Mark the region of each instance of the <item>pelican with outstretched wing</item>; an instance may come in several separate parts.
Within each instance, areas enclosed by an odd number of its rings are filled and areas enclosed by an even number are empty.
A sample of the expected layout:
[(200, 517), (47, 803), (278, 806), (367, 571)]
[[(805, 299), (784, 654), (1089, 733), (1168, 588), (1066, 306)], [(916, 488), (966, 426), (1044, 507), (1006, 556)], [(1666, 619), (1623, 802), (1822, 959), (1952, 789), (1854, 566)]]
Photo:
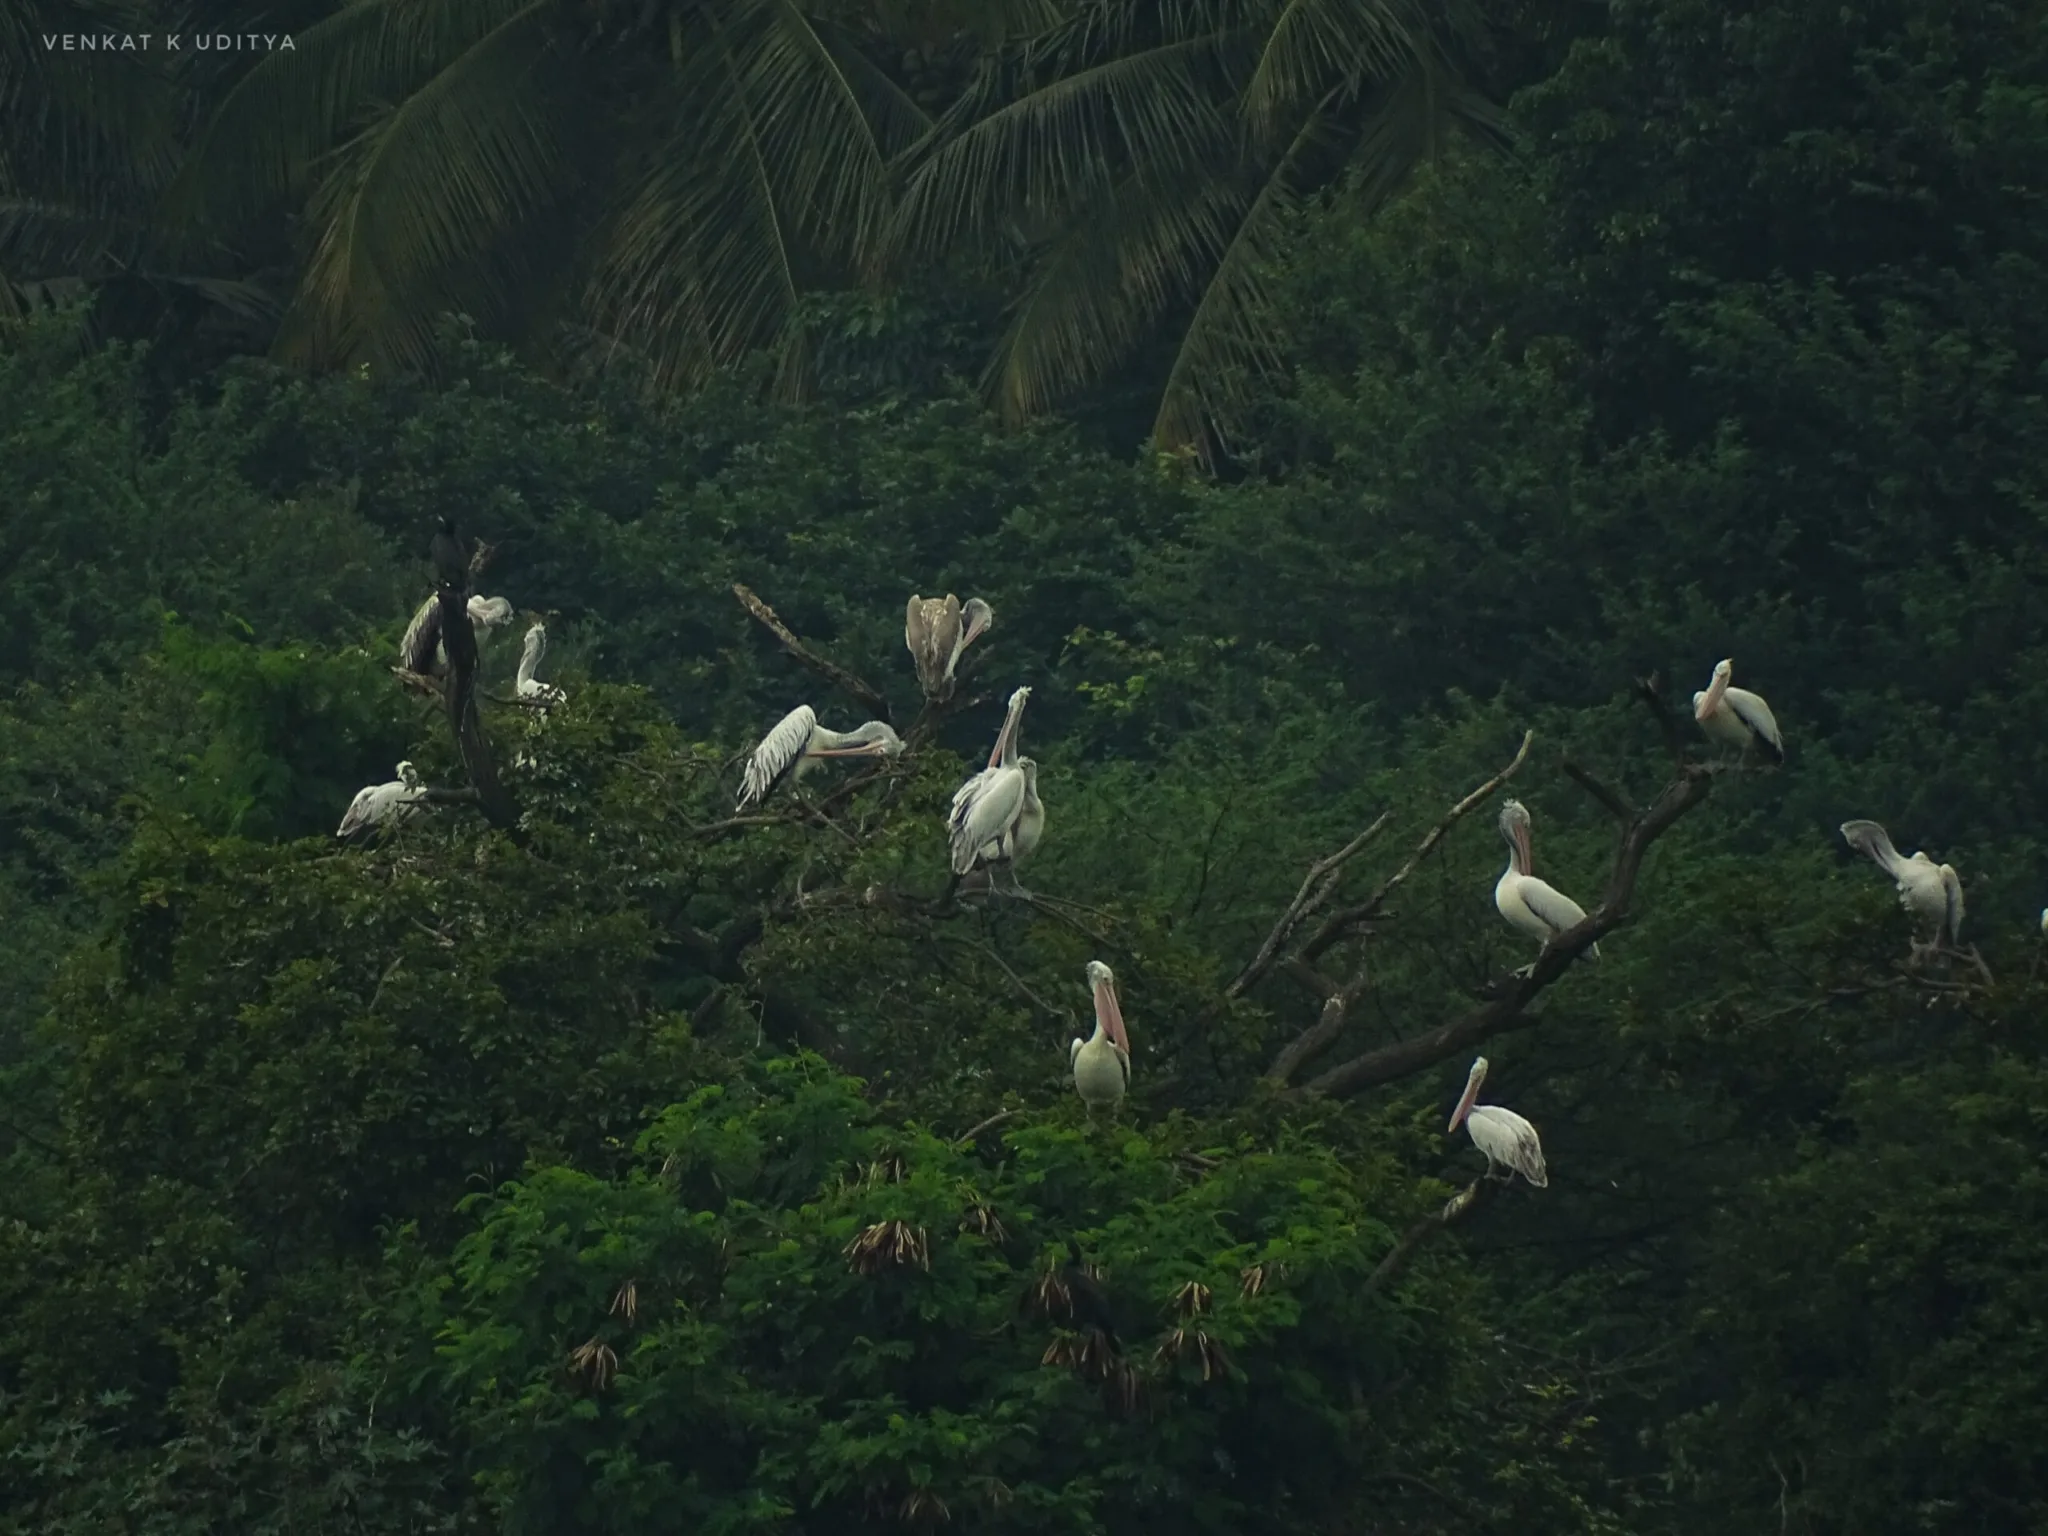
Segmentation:
[(1932, 934), (1935, 944), (1957, 945), (1964, 914), (1964, 902), (1960, 879), (1952, 865), (1935, 863), (1925, 852), (1917, 852), (1910, 858), (1901, 857), (1882, 825), (1861, 819), (1843, 823), (1839, 831), (1848, 844), (1868, 857), (1895, 880), (1902, 906), (1923, 930)]

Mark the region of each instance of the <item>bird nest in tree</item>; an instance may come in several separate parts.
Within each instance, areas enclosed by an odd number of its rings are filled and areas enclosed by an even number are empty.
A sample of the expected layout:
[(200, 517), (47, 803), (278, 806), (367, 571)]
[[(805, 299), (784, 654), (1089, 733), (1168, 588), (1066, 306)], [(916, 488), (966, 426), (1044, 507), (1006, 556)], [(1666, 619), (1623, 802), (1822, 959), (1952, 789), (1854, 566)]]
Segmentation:
[(898, 1219), (871, 1224), (849, 1242), (844, 1251), (852, 1268), (861, 1274), (872, 1275), (885, 1268), (914, 1266), (927, 1271), (930, 1267), (926, 1232), (921, 1228), (913, 1228)]

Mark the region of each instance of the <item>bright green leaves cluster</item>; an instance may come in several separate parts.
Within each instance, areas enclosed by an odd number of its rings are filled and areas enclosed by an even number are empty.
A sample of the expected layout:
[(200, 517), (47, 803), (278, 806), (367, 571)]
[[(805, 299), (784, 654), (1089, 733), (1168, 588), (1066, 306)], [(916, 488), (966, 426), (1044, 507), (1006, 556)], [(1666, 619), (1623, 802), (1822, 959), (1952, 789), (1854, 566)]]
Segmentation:
[[(856, 1086), (812, 1058), (790, 1058), (670, 1108), (642, 1139), (643, 1164), (617, 1183), (551, 1168), (470, 1203), (476, 1229), (419, 1292), (437, 1341), (429, 1373), (464, 1425), (464, 1451), (504, 1528), (640, 1531), (659, 1518), (717, 1530), (840, 1529), (871, 1511), (908, 1517), (930, 1504), (991, 1531), (1135, 1529), (1146, 1520), (1227, 1526), (1277, 1504), (1311, 1519), (1331, 1507), (1370, 1439), (1353, 1401), (1382, 1393), (1440, 1349), (1365, 1284), (1393, 1237), (1376, 1212), (1400, 1180), (1387, 1166), (1355, 1171), (1310, 1145), (1274, 1152), (1183, 1147), (1104, 1126), (1039, 1123), (966, 1142), (877, 1120)], [(1067, 1268), (1070, 1241), (1098, 1268), (1136, 1385), (1126, 1399), (1047, 1346), (1080, 1341), (1061, 1304), (1042, 1300), (1044, 1277)], [(1422, 1389), (1411, 1380), (1376, 1410), (1395, 1414)]]

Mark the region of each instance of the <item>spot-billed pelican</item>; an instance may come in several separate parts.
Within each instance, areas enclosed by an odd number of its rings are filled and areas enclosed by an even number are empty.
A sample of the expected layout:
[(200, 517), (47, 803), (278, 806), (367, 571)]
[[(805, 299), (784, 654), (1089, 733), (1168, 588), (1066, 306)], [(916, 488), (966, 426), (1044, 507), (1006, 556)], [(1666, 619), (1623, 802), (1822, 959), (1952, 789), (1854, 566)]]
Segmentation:
[[(446, 670), (446, 657), (440, 634), (438, 595), (430, 595), (419, 607), (401, 641), (400, 665), (404, 670), (426, 676), (442, 676)], [(514, 615), (513, 605), (508, 598), (472, 596), (466, 602), (467, 612), (480, 635), (510, 622)]]
[(779, 787), (804, 775), (818, 758), (845, 756), (899, 756), (905, 744), (885, 721), (870, 721), (845, 734), (819, 726), (812, 708), (806, 704), (791, 711), (759, 742), (747, 766), (736, 808), (742, 812), (762, 802)]
[(1454, 1134), (1461, 1122), (1465, 1123), (1473, 1143), (1488, 1157), (1487, 1175), (1491, 1177), (1497, 1164), (1510, 1170), (1500, 1177), (1510, 1181), (1517, 1171), (1534, 1187), (1547, 1187), (1547, 1172), (1538, 1133), (1530, 1122), (1514, 1112), (1498, 1106), (1474, 1104), (1488, 1069), (1486, 1058), (1480, 1057), (1473, 1062), (1464, 1091), (1446, 1130)]
[(1129, 1043), (1110, 966), (1092, 960), (1085, 968), (1094, 1001), (1096, 1023), (1094, 1033), (1088, 1039), (1074, 1038), (1070, 1045), (1070, 1063), (1076, 1090), (1091, 1112), (1102, 1106), (1115, 1107), (1127, 1090), (1130, 1073)]
[(518, 697), (549, 704), (562, 702), (565, 696), (561, 689), (539, 682), (535, 675), (538, 666), (545, 653), (547, 637), (544, 623), (536, 621), (529, 629), (526, 635), (517, 672), (516, 691)]
[(1014, 692), (988, 765), (962, 785), (953, 798), (948, 821), (952, 872), (961, 877), (981, 867), (1008, 867), (1015, 888), (1015, 866), (1033, 851), (1043, 836), (1046, 812), (1036, 790), (1036, 762), (1018, 755), (1017, 744), (1023, 711), (1031, 690), (1022, 686)]
[(1896, 881), (1901, 904), (1922, 930), (1931, 933), (1936, 943), (1957, 944), (1965, 907), (1960, 879), (1952, 865), (1936, 864), (1925, 852), (1916, 852), (1910, 859), (1900, 856), (1884, 828), (1875, 822), (1859, 819), (1843, 823), (1839, 831), (1847, 843), (1870, 858)]
[[(1514, 927), (1541, 940), (1546, 947), (1552, 940), (1585, 920), (1587, 914), (1578, 903), (1534, 876), (1529, 812), (1515, 799), (1507, 800), (1499, 816), (1499, 829), (1510, 850), (1510, 864), (1495, 886), (1496, 909)], [(1597, 942), (1585, 952), (1590, 959), (1600, 957)]]
[(950, 592), (942, 599), (912, 595), (906, 609), (905, 642), (914, 659), (921, 688), (928, 700), (943, 701), (951, 696), (955, 686), (955, 671), (962, 652), (992, 625), (993, 614), (989, 604), (976, 597), (964, 604)]
[(1754, 692), (1731, 686), (1733, 658), (1721, 660), (1714, 668), (1709, 687), (1693, 696), (1696, 721), (1711, 739), (1739, 750), (1753, 749), (1773, 762), (1781, 763), (1786, 759), (1781, 732), (1767, 703)]
[(361, 789), (353, 799), (336, 833), (336, 837), (345, 839), (383, 824), (395, 825), (417, 809), (422, 783), (411, 761), (397, 763), (395, 780)]

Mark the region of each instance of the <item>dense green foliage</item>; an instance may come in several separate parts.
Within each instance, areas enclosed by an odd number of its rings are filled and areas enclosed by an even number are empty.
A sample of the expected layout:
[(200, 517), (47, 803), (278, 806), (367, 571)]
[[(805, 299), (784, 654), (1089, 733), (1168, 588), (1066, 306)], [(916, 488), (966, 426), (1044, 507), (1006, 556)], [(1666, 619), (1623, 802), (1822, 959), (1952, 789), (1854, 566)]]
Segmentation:
[[(2048, 1208), (2043, 671), (2048, 81), (2038, 6), (1614, 0), (1571, 16), (1503, 9), (1522, 153), (1444, 156), (1378, 218), (1339, 195), (1284, 221), (1259, 266), (1285, 386), (1263, 390), (1226, 485), (1179, 459), (1106, 456), (1082, 423), (1007, 432), (914, 353), (948, 297), (876, 328), (853, 312), (827, 400), (769, 405), (746, 368), (683, 402), (549, 380), (455, 326), (434, 383), (234, 365), (162, 390), (181, 355), (80, 347), (69, 315), (10, 328), (0, 354), (0, 1530), (43, 1533), (1003, 1530), (1640, 1533), (2021, 1533), (2048, 1525), (2038, 1285)], [(519, 631), (485, 642), (485, 718), (520, 820), (498, 831), (457, 801), (356, 847), (330, 836), (348, 797), (407, 757), (437, 786), (463, 775), (442, 715), (388, 674), (397, 636), (426, 589), (424, 530), (449, 510), (496, 545), (482, 586), (548, 618), (563, 703), (542, 717), (502, 701)], [(781, 650), (732, 598), (738, 582), (886, 697), (913, 750), (874, 772), (840, 763), (759, 818), (730, 819), (739, 753), (797, 701), (844, 726), (859, 706)], [(1372, 903), (1447, 809), (1508, 762), (1537, 733), (1511, 788), (1534, 814), (1540, 873), (1596, 907), (1616, 866), (1637, 874), (1599, 961), (1512, 981), (1533, 948), (1492, 912), (1494, 793)], [(1050, 821), (1023, 900), (944, 904), (943, 811), (1019, 682)], [(1786, 726), (1790, 762), (1771, 773), (1675, 764), (1630, 681), (1653, 672), (1678, 708), (1728, 654)], [(1891, 887), (1834, 830), (1862, 815), (1961, 868), (1966, 953), (1914, 960)], [(951, 589), (995, 605), (956, 707), (923, 731), (897, 625), (905, 596)], [(1438, 1222), (1480, 1158), (1442, 1119), (1475, 1046), (1494, 1061), (1486, 1095), (1541, 1128), (1551, 1184), (1497, 1186)], [(1090, 1122), (1065, 1076), (1090, 958), (1115, 965), (1137, 1057), (1119, 1117)], [(1272, 967), (1235, 986), (1315, 861), (1388, 818)], [(1614, 819), (1561, 762), (1635, 805), (1669, 782), (1711, 790), (1620, 867)], [(1282, 1064), (1320, 1015), (1341, 1027)]]

